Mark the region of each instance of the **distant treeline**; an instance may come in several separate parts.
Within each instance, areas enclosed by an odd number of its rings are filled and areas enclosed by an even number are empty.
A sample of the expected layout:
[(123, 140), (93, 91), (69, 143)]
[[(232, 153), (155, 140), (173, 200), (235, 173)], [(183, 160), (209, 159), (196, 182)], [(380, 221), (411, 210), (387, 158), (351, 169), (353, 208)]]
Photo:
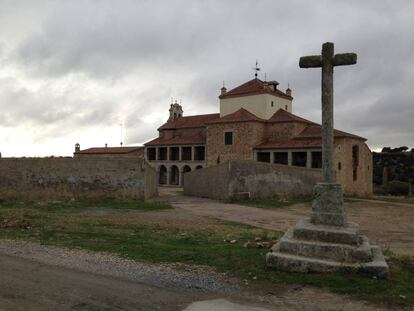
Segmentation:
[[(408, 194), (408, 182), (414, 183), (414, 148), (409, 148), (405, 146), (396, 148), (384, 147), (380, 153), (374, 152), (373, 155), (373, 163), (374, 167), (373, 176), (373, 181), (375, 185), (382, 186), (383, 191), (395, 194)], [(394, 190), (395, 186), (398, 186), (399, 190)]]

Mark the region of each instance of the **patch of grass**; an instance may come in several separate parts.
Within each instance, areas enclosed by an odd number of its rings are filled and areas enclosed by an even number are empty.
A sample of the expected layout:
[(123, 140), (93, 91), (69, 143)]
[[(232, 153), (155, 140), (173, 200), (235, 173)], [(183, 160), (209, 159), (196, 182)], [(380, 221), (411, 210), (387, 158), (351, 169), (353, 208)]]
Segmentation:
[(153, 201), (126, 201), (104, 200), (97, 201), (85, 200), (70, 200), (68, 201), (40, 201), (24, 202), (12, 201), (0, 202), (0, 210), (13, 208), (14, 209), (36, 209), (45, 212), (72, 212), (87, 209), (126, 209), (148, 211), (153, 210), (169, 209), (173, 207), (167, 202)]
[[(270, 282), (282, 284), (298, 284), (326, 288), (339, 293), (350, 294), (367, 300), (387, 302), (393, 305), (414, 305), (414, 266), (412, 257), (400, 256), (388, 253), (391, 272), (388, 280), (378, 280), (351, 273), (318, 274), (286, 273), (267, 268), (265, 264), (265, 257), (268, 249), (244, 248), (243, 244), (249, 240), (253, 241), (257, 236), (267, 241), (279, 238), (282, 233), (234, 223), (212, 220), (208, 222), (194, 223), (189, 220), (180, 222), (168, 218), (154, 222), (146, 222), (140, 218), (131, 220), (126, 215), (120, 220), (116, 212), (116, 216), (85, 213), (91, 207), (85, 203), (82, 208), (77, 205), (72, 209), (59, 208), (54, 205), (42, 209), (35, 205), (19, 204), (15, 206), (0, 206), (0, 238), (29, 240), (44, 244), (109, 252), (131, 259), (155, 263), (181, 263), (212, 266), (219, 271), (225, 272), (250, 282)], [(112, 206), (113, 202), (108, 205), (102, 204), (97, 206)], [(229, 244), (230, 240), (237, 240)]]
[(233, 202), (233, 203), (248, 206), (267, 209), (274, 209), (288, 207), (295, 204), (302, 203), (309, 204), (312, 202), (312, 198), (308, 197), (302, 197), (304, 198), (288, 199), (284, 200), (284, 199), (259, 200), (242, 200)]

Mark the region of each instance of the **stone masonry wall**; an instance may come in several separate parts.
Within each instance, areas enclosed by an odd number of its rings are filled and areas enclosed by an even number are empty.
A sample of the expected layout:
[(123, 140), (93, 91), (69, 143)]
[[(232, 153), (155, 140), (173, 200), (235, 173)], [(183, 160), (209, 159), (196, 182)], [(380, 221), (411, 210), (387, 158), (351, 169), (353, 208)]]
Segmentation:
[[(371, 195), (373, 190), (373, 165), (372, 154), (369, 148), (363, 141), (354, 139), (344, 138), (335, 140), (334, 159), (336, 175), (336, 180), (344, 186), (344, 192), (348, 195)], [(359, 156), (356, 179), (354, 179), (353, 173), (352, 146), (359, 146)]]
[(133, 158), (109, 158), (0, 158), (0, 199), (10, 198), (27, 199), (95, 198), (147, 199), (155, 195), (157, 191), (156, 174), (155, 170), (144, 161), (139, 161)]
[(307, 168), (257, 162), (253, 161), (247, 161), (235, 160), (214, 166), (187, 173), (184, 178), (184, 193), (188, 195), (205, 197), (226, 200), (249, 197), (253, 199), (267, 199), (279, 197), (287, 197), (308, 196), (312, 194), (314, 185), (322, 180), (321, 170), (317, 169), (307, 169)]
[[(235, 123), (217, 124), (209, 124), (207, 128), (207, 166), (217, 165), (217, 159), (219, 158), (221, 164), (229, 160), (254, 160), (254, 154), (252, 146), (262, 142), (264, 138), (265, 128), (264, 124), (257, 122), (233, 122)], [(233, 131), (233, 145), (225, 145), (224, 140), (224, 133), (227, 131)]]

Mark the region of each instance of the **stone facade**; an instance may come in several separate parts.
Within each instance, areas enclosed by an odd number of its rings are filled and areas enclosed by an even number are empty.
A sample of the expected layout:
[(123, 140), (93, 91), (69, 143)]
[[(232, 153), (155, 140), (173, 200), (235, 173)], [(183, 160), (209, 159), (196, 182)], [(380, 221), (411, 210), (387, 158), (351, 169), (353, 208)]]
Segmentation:
[[(252, 147), (261, 142), (265, 136), (265, 128), (264, 124), (257, 122), (234, 122), (232, 123), (220, 123), (207, 125), (207, 165), (210, 166), (222, 163), (229, 160), (254, 160), (254, 152)], [(225, 133), (227, 132), (232, 133), (232, 144), (228, 145), (225, 144)]]
[(230, 160), (222, 164), (210, 166), (202, 170), (191, 172), (185, 175), (184, 180), (184, 191), (186, 195), (205, 197), (216, 199), (227, 200), (247, 198), (254, 199), (261, 199), (284, 198), (302, 196), (308, 196), (312, 194), (314, 184), (321, 181), (321, 171), (317, 169), (311, 169), (275, 164), (262, 163), (254, 161), (238, 160)]
[(105, 198), (138, 199), (149, 199), (157, 194), (156, 172), (148, 163), (131, 158), (120, 157), (102, 158), (66, 158), (0, 158), (0, 194), (1, 198), (38, 199)]
[[(210, 167), (231, 160), (250, 160), (320, 170), (322, 165), (321, 134), (321, 126), (291, 113), (292, 105), (291, 89), (284, 93), (276, 88), (277, 83), (273, 82), (273, 89), (269, 89), (269, 83), (254, 79), (230, 91), (222, 88), (220, 97), (220, 114), (184, 116), (180, 105), (171, 107), (169, 120), (159, 128), (159, 137), (145, 144), (145, 157), (158, 172), (160, 184), (182, 186), (184, 173), (201, 168)], [(372, 154), (365, 142), (367, 139), (335, 129), (334, 134), (334, 160), (336, 181), (342, 184), (345, 193), (355, 195), (368, 195), (372, 193)], [(196, 150), (202, 150), (203, 157), (195, 156)], [(276, 102), (285, 104), (279, 107), (275, 108)], [(275, 99), (273, 103), (267, 97)], [(290, 105), (285, 105), (287, 100)]]

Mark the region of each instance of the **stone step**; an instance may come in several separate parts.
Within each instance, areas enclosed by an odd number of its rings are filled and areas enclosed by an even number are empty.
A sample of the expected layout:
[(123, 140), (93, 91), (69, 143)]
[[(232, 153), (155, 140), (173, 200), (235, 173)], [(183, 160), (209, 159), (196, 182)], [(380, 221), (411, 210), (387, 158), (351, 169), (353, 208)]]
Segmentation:
[(332, 243), (317, 241), (299, 240), (294, 238), (293, 235), (294, 229), (290, 229), (284, 235), (274, 249), (283, 253), (314, 258), (338, 261), (350, 263), (361, 262), (368, 262), (372, 261), (373, 255), (367, 238), (361, 237), (362, 242), (360, 246), (345, 244)]
[(351, 270), (358, 271), (360, 265), (353, 263), (343, 263), (330, 260), (325, 260), (289, 254), (278, 251), (272, 251), (266, 255), (266, 261), (268, 266), (284, 271), (303, 272), (333, 272), (348, 269), (346, 270)]
[(373, 261), (361, 264), (340, 262), (331, 260), (325, 260), (283, 253), (276, 251), (269, 252), (266, 256), (266, 260), (267, 266), (283, 271), (304, 272), (321, 272), (350, 271), (360, 272), (371, 276), (375, 276), (381, 278), (386, 278), (389, 271), (386, 263), (379, 247), (375, 246), (371, 248), (374, 255)]
[(349, 223), (345, 226), (328, 226), (316, 225), (312, 224), (309, 220), (304, 220), (299, 222), (293, 229), (293, 238), (298, 240), (311, 241), (317, 241), (329, 243), (345, 244), (359, 246), (362, 242), (360, 238), (359, 232), (358, 225), (353, 223)]

